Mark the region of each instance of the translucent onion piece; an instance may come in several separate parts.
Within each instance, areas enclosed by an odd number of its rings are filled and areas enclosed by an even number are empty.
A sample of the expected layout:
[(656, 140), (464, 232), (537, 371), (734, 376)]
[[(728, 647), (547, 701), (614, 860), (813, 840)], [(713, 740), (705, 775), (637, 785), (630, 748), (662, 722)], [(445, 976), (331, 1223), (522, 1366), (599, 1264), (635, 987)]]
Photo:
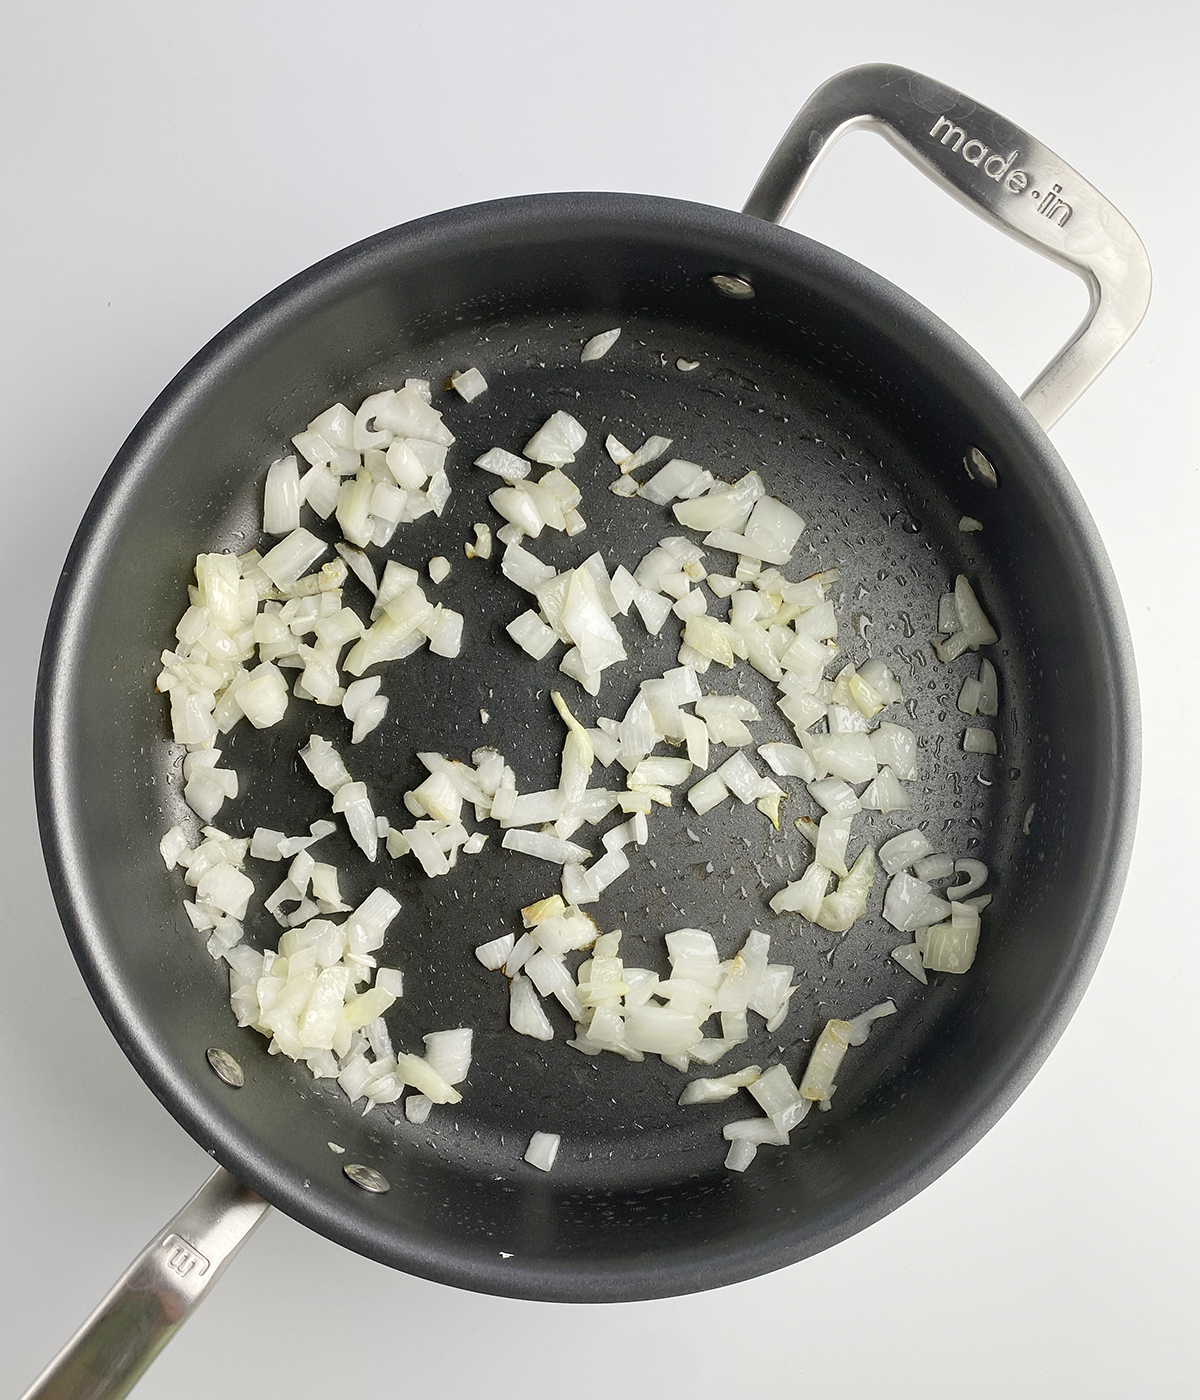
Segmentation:
[(586, 342), (581, 352), (580, 358), (581, 362), (585, 363), (600, 359), (607, 354), (621, 334), (621, 328), (616, 328), (596, 334)]
[(553, 1168), (561, 1143), (560, 1135), (538, 1131), (532, 1135), (524, 1156), (525, 1161), (543, 1171), (548, 1172)]

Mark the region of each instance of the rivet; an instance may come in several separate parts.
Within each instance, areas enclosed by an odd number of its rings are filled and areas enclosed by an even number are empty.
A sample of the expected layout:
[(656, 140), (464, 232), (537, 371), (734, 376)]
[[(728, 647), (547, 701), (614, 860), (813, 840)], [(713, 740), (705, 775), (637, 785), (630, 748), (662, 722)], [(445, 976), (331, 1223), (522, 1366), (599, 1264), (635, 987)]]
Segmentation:
[(992, 489), (998, 487), (998, 476), (994, 467), (988, 459), (977, 447), (971, 446), (964, 458), (964, 466), (969, 476), (974, 480), (978, 480)]
[(367, 1166), (356, 1163), (347, 1163), (343, 1168), (343, 1172), (348, 1179), (363, 1190), (377, 1194), (386, 1193), (390, 1188), (388, 1181), (377, 1171)]
[(722, 295), (735, 299), (752, 299), (755, 295), (755, 290), (751, 283), (744, 277), (721, 274), (717, 274), (710, 277), (710, 281)]
[(240, 1064), (231, 1054), (219, 1047), (209, 1047), (206, 1052), (206, 1057), (210, 1066), (220, 1079), (232, 1088), (240, 1088), (244, 1086), (245, 1074)]

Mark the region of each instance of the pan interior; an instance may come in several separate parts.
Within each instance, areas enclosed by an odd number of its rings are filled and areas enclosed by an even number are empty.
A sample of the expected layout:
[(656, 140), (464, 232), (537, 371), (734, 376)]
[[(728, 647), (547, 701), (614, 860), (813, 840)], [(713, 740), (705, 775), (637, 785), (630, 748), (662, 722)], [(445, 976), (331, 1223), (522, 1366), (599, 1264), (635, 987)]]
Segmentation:
[[(72, 793), (70, 885), (83, 959), (125, 1046), (205, 1145), (296, 1214), (374, 1257), (453, 1282), (553, 1298), (673, 1292), (759, 1271), (828, 1243), (837, 1219), (883, 1197), (1003, 1076), (1080, 938), (1063, 914), (1091, 827), (1060, 841), (1102, 774), (1086, 770), (1106, 697), (1092, 695), (1075, 730), (1063, 722), (1072, 669), (1090, 664), (1076, 621), (1088, 604), (1072, 573), (1067, 528), (1043, 525), (1031, 468), (896, 349), (905, 328), (866, 324), (804, 267), (809, 246), (771, 229), (761, 263), (727, 230), (658, 213), (638, 236), (621, 220), (524, 229), (444, 226), (440, 241), (396, 231), (276, 295), (170, 391), (126, 451), (125, 489), (100, 502), (75, 567), (83, 575), (60, 782)], [(435, 384), (474, 364), (490, 388), (472, 404), (434, 392), (457, 439), (448, 463), (453, 491), (444, 515), (401, 527), (384, 555), (420, 569), (437, 553), (452, 562), (450, 577), (425, 592), (466, 616), (464, 652), (452, 661), (423, 652), (382, 668), (387, 720), (354, 748), (342, 713), (295, 701), (275, 729), (235, 728), (222, 745), (241, 787), (216, 824), (240, 836), (261, 825), (300, 833), (329, 806), (296, 755), (309, 732), (332, 739), (394, 826), (408, 825), (401, 794), (421, 780), (420, 749), (466, 759), (483, 744), (503, 751), (525, 792), (554, 785), (563, 731), (549, 697), (558, 688), (584, 723), (622, 715), (641, 681), (676, 664), (677, 625), (651, 639), (635, 618), (619, 620), (630, 660), (608, 671), (595, 700), (556, 669), (561, 648), (533, 663), (503, 630), (531, 601), (489, 562), (464, 557), (474, 522), (501, 523), (486, 498), (499, 482), (470, 464), (493, 444), (517, 452), (549, 413), (565, 408), (590, 434), (573, 468), (589, 529), (574, 540), (546, 533), (529, 547), (554, 567), (572, 567), (593, 551), (629, 568), (676, 526), (669, 509), (612, 495), (607, 433), (636, 448), (651, 432), (727, 480), (752, 468), (809, 522), (788, 576), (838, 567), (839, 642), (848, 661), (881, 656), (900, 676), (922, 759), (911, 812), (860, 816), (852, 849), (919, 824), (937, 849), (987, 862), (995, 896), (976, 968), (922, 987), (888, 957), (905, 938), (881, 919), (882, 878), (864, 919), (842, 937), (768, 910), (766, 900), (810, 858), (792, 818), (816, 811), (801, 782), (791, 778), (778, 833), (754, 808), (729, 802), (700, 818), (683, 801), (651, 818), (651, 841), (593, 912), (604, 930), (622, 928), (625, 961), (666, 971), (663, 933), (684, 926), (707, 928), (728, 957), (754, 926), (771, 933), (773, 961), (794, 964), (800, 989), (776, 1034), (753, 1015), (751, 1037), (713, 1072), (781, 1061), (797, 1075), (823, 1023), (892, 997), (899, 1011), (846, 1059), (832, 1113), (812, 1115), (787, 1150), (764, 1149), (744, 1179), (723, 1171), (722, 1123), (758, 1112), (750, 1100), (679, 1109), (684, 1077), (651, 1056), (641, 1065), (569, 1049), (570, 1020), (554, 1005), (552, 1043), (517, 1036), (507, 1027), (507, 983), (472, 957), (474, 946), (520, 927), (520, 907), (557, 889), (557, 867), (499, 849), (499, 832), (443, 879), (425, 879), (410, 858), (369, 866), (340, 830), (319, 848), (354, 903), (380, 883), (403, 904), (378, 960), (404, 969), (405, 996), (387, 1017), (396, 1046), (419, 1052), (424, 1032), (472, 1025), (475, 1055), (462, 1103), (411, 1126), (397, 1103), (366, 1115), (232, 1022), (225, 979), (182, 912), (182, 882), (162, 869), (155, 843), (171, 824), (198, 825), (180, 799), (180, 753), (169, 743), (165, 700), (151, 694), (158, 653), (170, 644), (197, 551), (256, 546), (264, 470), (319, 410), (419, 376)], [(971, 577), (1001, 633), (999, 757), (964, 754), (955, 696), (975, 657), (944, 667), (931, 655), (938, 599), (960, 571)], [(761, 710), (754, 743), (795, 737), (774, 705), (775, 688), (746, 665), (704, 676), (704, 690), (746, 694)], [(964, 448), (981, 440), (1000, 464), (1002, 490), (991, 492), (962, 470)], [(533, 1130), (560, 1132), (563, 1147), (550, 1177), (520, 1160)], [(228, 1048), (246, 1068), (247, 1086), (234, 1094), (206, 1071), (207, 1046)], [(394, 1190), (369, 1201), (341, 1176), (347, 1160), (382, 1170)], [(748, 269), (759, 291), (753, 302), (722, 299), (708, 276)], [(580, 364), (581, 342), (615, 324), (623, 334), (605, 360)], [(245, 924), (253, 946), (274, 946), (281, 931), (258, 903)], [(286, 867), (249, 861), (260, 902)], [(352, 579), (345, 600), (365, 615), (370, 598)], [(1046, 609), (1042, 584), (1058, 580), (1060, 608)], [(732, 573), (732, 557), (711, 553), (708, 568)], [(963, 514), (984, 520), (982, 533), (959, 531)], [(1034, 805), (1041, 840), (1022, 833)], [(574, 838), (602, 850), (593, 829)]]

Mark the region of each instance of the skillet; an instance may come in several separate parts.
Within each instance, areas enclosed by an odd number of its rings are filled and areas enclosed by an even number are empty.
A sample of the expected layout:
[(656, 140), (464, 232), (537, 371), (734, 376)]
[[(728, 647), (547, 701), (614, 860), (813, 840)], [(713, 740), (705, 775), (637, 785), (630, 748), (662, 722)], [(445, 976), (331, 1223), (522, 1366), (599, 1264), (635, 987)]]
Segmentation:
[[(143, 1253), (29, 1395), (124, 1395), (271, 1204), (364, 1255), (427, 1278), (501, 1295), (563, 1301), (639, 1300), (720, 1286), (798, 1261), (865, 1227), (933, 1181), (1003, 1114), (1059, 1036), (1098, 959), (1124, 878), (1137, 801), (1138, 721), (1132, 658), (1120, 599), (1096, 529), (1046, 432), (1137, 328), (1149, 296), (1149, 265), (1135, 232), (1094, 188), (1033, 137), (967, 97), (904, 68), (873, 64), (835, 76), (806, 103), (739, 214), (681, 201), (606, 193), (521, 197), (450, 211), (381, 233), (304, 271), (235, 320), (177, 375), (134, 430), (99, 487), (72, 546), (50, 616), (39, 679), (35, 739), (39, 823), (58, 910), (91, 994), (140, 1075), (222, 1168)], [(417, 1126), (386, 1110), (366, 1116), (231, 1020), (226, 979), (189, 926), (155, 848), (164, 829), (189, 817), (153, 676), (182, 607), (188, 563), (197, 552), (256, 544), (264, 468), (318, 410), (418, 375), (434, 381), (473, 363), (491, 386), (476, 404), (447, 407), (458, 474), (443, 518), (399, 533), (386, 552), (415, 567), (439, 552), (457, 563), (438, 597), (466, 615), (469, 643), (453, 662), (422, 652), (384, 671), (389, 717), (352, 755), (354, 772), (390, 811), (419, 776), (417, 748), (462, 755), (487, 742), (510, 755), (524, 791), (553, 782), (561, 733), (548, 698), (562, 680), (551, 660), (532, 665), (502, 633), (526, 602), (495, 567), (461, 562), (491, 481), (465, 465), (493, 443), (515, 448), (556, 408), (581, 417), (591, 437), (575, 468), (589, 527), (582, 541), (539, 541), (538, 554), (561, 569), (596, 549), (630, 568), (672, 525), (664, 509), (611, 497), (602, 437), (672, 436), (673, 451), (730, 478), (751, 467), (810, 522), (796, 560), (842, 570), (839, 617), (855, 620), (851, 659), (880, 655), (901, 675), (925, 763), (912, 814), (863, 824), (872, 843), (920, 819), (946, 849), (987, 861), (996, 891), (976, 967), (923, 988), (891, 963), (878, 886), (868, 913), (844, 938), (768, 913), (765, 899), (805, 861), (789, 821), (776, 836), (753, 808), (659, 821), (651, 846), (600, 907), (602, 925), (625, 928), (625, 956), (655, 965), (666, 929), (707, 927), (727, 956), (755, 925), (772, 932), (772, 960), (795, 963), (801, 989), (780, 1032), (743, 1045), (728, 1069), (768, 1053), (798, 1071), (824, 1021), (892, 996), (899, 1009), (844, 1066), (834, 1113), (813, 1116), (787, 1151), (763, 1153), (743, 1177), (722, 1170), (727, 1105), (678, 1111), (679, 1076), (660, 1062), (588, 1061), (562, 1045), (518, 1039), (506, 1027), (506, 989), (469, 951), (512, 927), (515, 910), (551, 889), (537, 863), (491, 851), (430, 882), (396, 861), (366, 873), (341, 833), (321, 853), (361, 881), (351, 900), (383, 882), (404, 905), (383, 952), (405, 969), (406, 994), (393, 1016), (404, 1043), (448, 1024), (475, 1027), (475, 1059), (462, 1104)], [(868, 124), (979, 214), (1087, 279), (1093, 303), (1085, 324), (1022, 399), (933, 314), (861, 265), (778, 226), (821, 156), (842, 132)], [(265, 824), (300, 831), (326, 807), (295, 754), (309, 729), (344, 744), (336, 717), (295, 704), (276, 729), (227, 736), (243, 792), (219, 819), (235, 835)], [(937, 597), (966, 572), (1000, 632), (999, 758), (963, 754), (955, 745), (954, 699), (972, 658), (943, 667), (931, 657)], [(675, 663), (666, 635), (635, 640), (593, 704), (573, 688), (581, 717), (622, 713), (641, 679)], [(560, 1131), (564, 1146), (549, 1176), (520, 1161), (531, 1131)], [(742, 689), (768, 717), (755, 740), (787, 737), (765, 680), (748, 674)], [(604, 361), (580, 365), (581, 341), (616, 324), (623, 336)], [(251, 943), (278, 935), (267, 923), (247, 926)]]

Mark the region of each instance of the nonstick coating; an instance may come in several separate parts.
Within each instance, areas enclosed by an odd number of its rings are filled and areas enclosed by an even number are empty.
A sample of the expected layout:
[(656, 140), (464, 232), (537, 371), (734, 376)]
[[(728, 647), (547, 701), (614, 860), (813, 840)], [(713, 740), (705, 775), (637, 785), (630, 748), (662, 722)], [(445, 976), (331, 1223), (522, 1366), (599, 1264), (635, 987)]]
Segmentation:
[[(1060, 1032), (1098, 957), (1125, 866), (1136, 798), (1136, 710), (1123, 614), (1100, 544), (1064, 467), (1010, 390), (940, 322), (886, 282), (820, 245), (738, 214), (635, 195), (564, 195), (512, 200), (450, 212), (387, 232), (311, 269), (246, 313), (182, 371), (131, 436), (89, 508), (56, 598), (40, 678), (37, 744), (40, 815), (51, 877), (67, 931), (90, 988), (127, 1054), (170, 1110), (218, 1160), (291, 1215), (372, 1258), (448, 1283), (515, 1296), (582, 1301), (663, 1296), (739, 1280), (805, 1257), (877, 1219), (938, 1175), (1006, 1109)], [(662, 965), (662, 933), (684, 925), (710, 929), (727, 956), (756, 925), (772, 934), (772, 960), (795, 963), (801, 988), (776, 1035), (758, 1030), (719, 1070), (780, 1059), (796, 1073), (824, 1021), (892, 997), (900, 1010), (847, 1058), (832, 1112), (812, 1115), (787, 1150), (764, 1149), (744, 1177), (723, 1170), (722, 1123), (757, 1111), (747, 1100), (679, 1110), (683, 1077), (661, 1063), (586, 1058), (565, 1046), (570, 1023), (553, 1007), (556, 1040), (544, 1045), (508, 1031), (506, 982), (479, 966), (470, 949), (518, 925), (518, 907), (555, 889), (556, 868), (490, 846), (442, 879), (416, 878), (410, 859), (367, 865), (340, 832), (321, 848), (354, 900), (381, 882), (403, 902), (380, 959), (404, 968), (406, 995), (388, 1017), (397, 1044), (420, 1051), (423, 1032), (464, 1023), (475, 1028), (474, 1060), (462, 1103), (412, 1127), (394, 1105), (364, 1116), (231, 1019), (226, 979), (184, 917), (180, 877), (164, 871), (155, 846), (171, 823), (196, 824), (182, 802), (165, 701), (151, 692), (159, 652), (170, 644), (196, 552), (256, 545), (264, 468), (317, 411), (416, 375), (434, 381), (475, 364), (490, 386), (474, 404), (437, 394), (458, 441), (450, 459), (454, 491), (444, 517), (402, 527), (386, 553), (416, 567), (441, 552), (453, 571), (431, 594), (466, 615), (466, 646), (453, 662), (424, 652), (383, 669), (386, 723), (353, 750), (342, 714), (295, 702), (275, 730), (234, 729), (224, 747), (242, 788), (217, 821), (239, 835), (261, 824), (298, 832), (329, 808), (295, 754), (310, 729), (335, 741), (395, 825), (406, 821), (400, 794), (420, 779), (419, 748), (465, 757), (485, 743), (504, 750), (524, 791), (554, 783), (562, 734), (548, 695), (559, 687), (584, 720), (621, 715), (641, 679), (675, 663), (671, 626), (658, 641), (625, 622), (630, 661), (608, 672), (595, 702), (547, 660), (533, 664), (502, 632), (529, 601), (489, 563), (463, 557), (474, 521), (499, 522), (485, 500), (496, 481), (469, 464), (493, 443), (516, 451), (552, 410), (568, 409), (590, 432), (575, 468), (589, 530), (576, 540), (541, 537), (535, 551), (562, 568), (596, 550), (629, 568), (675, 525), (667, 509), (611, 496), (607, 432), (635, 447), (652, 431), (674, 438), (672, 451), (732, 478), (752, 467), (809, 521), (791, 574), (838, 565), (841, 641), (850, 659), (881, 656), (901, 675), (923, 759), (912, 812), (861, 819), (859, 841), (921, 824), (936, 847), (987, 861), (995, 894), (975, 968), (921, 987), (888, 957), (901, 938), (881, 920), (882, 879), (867, 917), (843, 938), (768, 911), (765, 900), (808, 859), (791, 819), (814, 808), (795, 779), (776, 834), (754, 809), (727, 804), (700, 819), (684, 804), (651, 820), (652, 842), (595, 911), (604, 929), (622, 927), (627, 961)], [(959, 571), (969, 574), (1000, 631), (1000, 757), (964, 755), (954, 698), (975, 657), (944, 667), (930, 653), (937, 599)], [(712, 667), (705, 688), (742, 691), (761, 706), (755, 742), (789, 736), (762, 677)], [(559, 1131), (564, 1144), (550, 1176), (521, 1161), (531, 1131)], [(204, 1062), (217, 1044), (246, 1067), (246, 1087), (231, 1091)], [(342, 1176), (350, 1160), (378, 1168), (393, 1189), (368, 1197)], [(604, 361), (580, 365), (581, 341), (615, 324), (624, 332)], [(724, 299), (708, 280), (714, 272), (749, 276), (754, 300)], [(996, 465), (998, 490), (970, 478), (962, 463), (973, 444)], [(250, 943), (273, 945), (280, 931), (260, 909), (246, 923)], [(249, 862), (261, 897), (284, 875), (283, 866)], [(984, 522), (981, 534), (957, 530), (964, 513)]]

